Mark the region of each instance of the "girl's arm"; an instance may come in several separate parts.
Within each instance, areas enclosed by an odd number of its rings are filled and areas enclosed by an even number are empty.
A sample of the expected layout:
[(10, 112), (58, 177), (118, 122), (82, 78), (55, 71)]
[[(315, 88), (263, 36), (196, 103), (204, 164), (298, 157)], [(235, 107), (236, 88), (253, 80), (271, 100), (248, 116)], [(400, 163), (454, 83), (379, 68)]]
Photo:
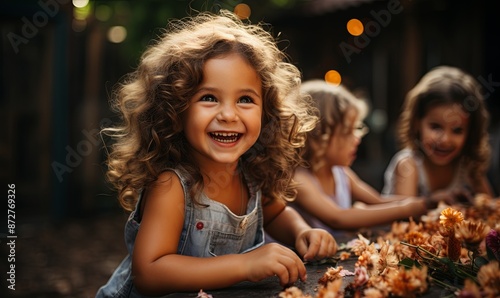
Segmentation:
[(184, 221), (184, 196), (181, 184), (177, 176), (171, 172), (167, 172), (160, 175), (159, 180), (145, 191), (141, 225), (135, 241), (134, 251), (132, 257), (132, 271), (134, 284), (142, 295), (163, 295), (174, 292), (206, 290), (227, 287), (242, 281), (258, 281), (274, 275), (278, 276), (282, 285), (292, 283), (299, 279), (305, 280), (306, 271), (302, 262), (292, 250), (277, 244), (266, 245), (246, 254), (232, 254), (207, 258), (187, 256), (177, 254), (177, 249)]
[(426, 200), (423, 200), (410, 198), (398, 201), (374, 205), (374, 209), (360, 209), (354, 208), (342, 210), (313, 182), (313, 178), (307, 170), (300, 169), (295, 172), (295, 179), (299, 184), (298, 193), (296, 201), (298, 206), (334, 229), (355, 229), (377, 225), (390, 223), (399, 219), (405, 219), (411, 216), (417, 217), (426, 213)]
[(407, 196), (396, 195), (392, 195), (381, 198), (380, 194), (372, 187), (361, 179), (359, 177), (351, 168), (345, 167), (344, 169), (349, 179), (350, 187), (353, 200), (362, 202), (366, 204), (378, 204), (385, 203), (393, 201), (398, 201), (403, 200), (407, 198)]
[(394, 176), (394, 194), (398, 195), (409, 196), (418, 196), (418, 180), (419, 180), (417, 164), (413, 159), (408, 157), (401, 160), (396, 166)]

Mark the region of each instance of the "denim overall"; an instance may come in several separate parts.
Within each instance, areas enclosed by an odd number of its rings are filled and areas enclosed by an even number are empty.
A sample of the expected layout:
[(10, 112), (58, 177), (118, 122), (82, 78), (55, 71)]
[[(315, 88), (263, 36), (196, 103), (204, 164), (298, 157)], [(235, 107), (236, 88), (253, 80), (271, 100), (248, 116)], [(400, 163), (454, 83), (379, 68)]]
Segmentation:
[[(246, 253), (264, 244), (263, 215), (261, 201), (261, 193), (256, 184), (248, 183), (249, 199), (245, 215), (239, 216), (231, 212), (225, 205), (210, 199), (203, 193), (199, 202), (209, 207), (198, 206), (193, 203), (186, 186), (186, 173), (180, 168), (174, 170), (180, 180), (184, 190), (185, 204), (185, 220), (178, 246), (177, 254), (200, 257), (215, 257), (220, 255)], [(132, 280), (131, 271), (132, 260), (131, 256), (133, 252), (135, 239), (140, 226), (139, 209), (141, 199), (139, 198), (135, 209), (130, 215), (125, 227), (125, 238), (128, 254), (117, 268), (107, 283), (98, 290), (95, 298), (112, 297), (147, 297), (137, 292)]]

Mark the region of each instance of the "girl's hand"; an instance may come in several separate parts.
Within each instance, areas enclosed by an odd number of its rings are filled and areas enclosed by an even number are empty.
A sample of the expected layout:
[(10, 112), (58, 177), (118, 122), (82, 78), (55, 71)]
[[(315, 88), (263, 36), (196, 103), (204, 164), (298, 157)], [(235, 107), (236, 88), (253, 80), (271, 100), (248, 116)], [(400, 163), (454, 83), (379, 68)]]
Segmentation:
[(286, 247), (276, 243), (269, 243), (250, 252), (242, 255), (245, 257), (244, 266), (246, 266), (248, 280), (254, 282), (273, 276), (277, 276), (280, 281), (280, 285), (284, 287), (289, 286), (294, 283), (300, 278), (300, 280), (305, 281), (307, 277), (305, 265), (295, 252)]
[(335, 240), (331, 234), (325, 230), (321, 229), (308, 229), (303, 232), (297, 237), (295, 245), (299, 255), (303, 255), (304, 261), (319, 260), (326, 258), (334, 256), (337, 250), (337, 244)]
[(427, 197), (427, 208), (430, 209), (436, 208), (439, 202), (444, 202), (449, 205), (452, 205), (458, 203), (471, 205), (473, 201), (473, 196), (470, 190), (466, 188), (455, 188), (451, 190), (441, 190), (433, 192), (430, 196)]

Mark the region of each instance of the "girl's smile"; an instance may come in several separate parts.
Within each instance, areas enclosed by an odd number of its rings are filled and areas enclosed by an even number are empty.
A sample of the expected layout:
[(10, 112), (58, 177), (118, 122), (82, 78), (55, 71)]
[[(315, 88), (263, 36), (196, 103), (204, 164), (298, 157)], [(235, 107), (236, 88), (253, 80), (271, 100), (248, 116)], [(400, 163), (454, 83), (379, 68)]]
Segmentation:
[(227, 132), (211, 132), (209, 134), (211, 138), (218, 142), (225, 143), (227, 144), (236, 142), (241, 136), (243, 135), (239, 133)]

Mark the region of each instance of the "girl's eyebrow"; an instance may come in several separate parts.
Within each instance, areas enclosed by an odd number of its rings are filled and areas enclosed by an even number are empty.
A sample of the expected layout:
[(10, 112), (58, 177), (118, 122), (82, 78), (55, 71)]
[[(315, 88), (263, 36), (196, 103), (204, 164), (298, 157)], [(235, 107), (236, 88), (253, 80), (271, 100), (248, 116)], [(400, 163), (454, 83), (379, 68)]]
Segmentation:
[[(211, 87), (207, 87), (203, 86), (205, 87), (200, 87), (196, 92), (196, 93), (203, 92), (215, 92), (220, 90), (219, 88)], [(261, 96), (257, 91), (251, 88), (245, 88), (238, 91), (241, 93), (250, 93), (260, 98)]]
[(262, 97), (261, 96), (258, 92), (253, 89), (248, 88), (246, 89), (242, 89), (241, 91), (245, 93), (251, 93), (258, 97)]

